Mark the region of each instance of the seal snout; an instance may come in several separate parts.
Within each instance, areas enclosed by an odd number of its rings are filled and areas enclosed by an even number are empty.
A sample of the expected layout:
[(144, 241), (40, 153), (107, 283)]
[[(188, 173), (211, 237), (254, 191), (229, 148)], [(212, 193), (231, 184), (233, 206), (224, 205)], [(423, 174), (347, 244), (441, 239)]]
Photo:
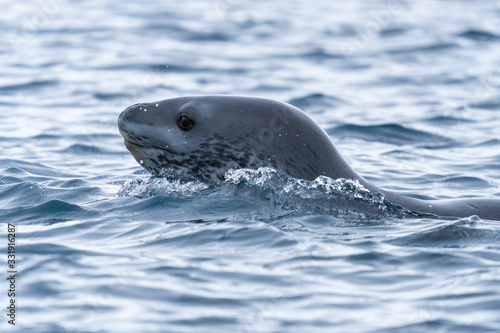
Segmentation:
[(144, 123), (144, 118), (145, 118), (143, 113), (146, 113), (142, 110), (147, 110), (147, 104), (139, 103), (128, 107), (120, 114), (118, 118), (118, 122), (119, 126), (126, 123)]
[(120, 133), (124, 138), (128, 142), (136, 144), (140, 144), (140, 140), (141, 141), (138, 137), (140, 130), (141, 125), (146, 125), (147, 120), (145, 120), (146, 116), (143, 110), (147, 110), (147, 104), (142, 103), (138, 103), (128, 107), (123, 111), (121, 113), (118, 118), (118, 126)]
[(124, 137), (127, 147), (133, 145), (144, 148), (153, 148), (166, 149), (170, 146), (168, 142), (169, 125), (168, 114), (163, 107), (159, 107), (159, 103), (139, 103), (131, 106), (122, 111), (118, 118), (118, 126), (120, 134)]

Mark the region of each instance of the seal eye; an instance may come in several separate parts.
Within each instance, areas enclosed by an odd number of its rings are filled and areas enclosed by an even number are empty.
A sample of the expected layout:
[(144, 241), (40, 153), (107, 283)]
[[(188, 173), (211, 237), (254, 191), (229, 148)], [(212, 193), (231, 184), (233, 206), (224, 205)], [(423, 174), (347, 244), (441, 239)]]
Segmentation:
[(183, 115), (178, 119), (178, 125), (181, 130), (187, 131), (191, 129), (193, 125), (192, 121), (187, 117)]

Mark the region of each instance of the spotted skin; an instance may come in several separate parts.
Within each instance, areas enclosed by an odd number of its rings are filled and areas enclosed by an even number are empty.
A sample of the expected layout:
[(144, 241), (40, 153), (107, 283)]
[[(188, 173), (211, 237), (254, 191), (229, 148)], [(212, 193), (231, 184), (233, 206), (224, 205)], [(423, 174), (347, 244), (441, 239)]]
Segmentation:
[[(271, 167), (292, 177), (301, 179), (312, 180), (322, 175), (335, 179), (342, 178), (358, 180), (361, 185), (375, 193), (381, 193), (390, 201), (414, 211), (444, 216), (464, 217), (474, 215), (487, 219), (500, 220), (500, 200), (476, 198), (449, 200), (434, 200), (430, 201), (415, 199), (379, 188), (367, 181), (353, 170), (338, 151), (325, 131), (302, 111), (286, 103), (261, 98), (230, 96), (200, 96), (196, 97), (181, 97), (150, 103), (136, 104), (124, 110), (119, 116), (118, 127), (125, 141), (125, 145), (140, 164), (154, 175), (170, 175), (200, 179), (210, 182), (221, 182), (229, 168), (248, 168)], [(184, 129), (180, 122), (181, 117), (188, 117), (190, 126)]]
[(163, 149), (137, 146), (134, 148), (132, 143), (128, 141), (125, 143), (130, 150), (138, 149), (140, 151), (138, 159), (141, 165), (154, 175), (169, 174), (182, 175), (186, 177), (200, 179), (210, 182), (218, 182), (224, 180), (224, 175), (230, 168), (257, 168), (263, 165), (251, 151), (249, 146), (243, 146), (229, 143), (223, 140), (223, 137), (210, 137), (200, 144), (199, 148), (187, 153), (180, 152), (176, 153)]

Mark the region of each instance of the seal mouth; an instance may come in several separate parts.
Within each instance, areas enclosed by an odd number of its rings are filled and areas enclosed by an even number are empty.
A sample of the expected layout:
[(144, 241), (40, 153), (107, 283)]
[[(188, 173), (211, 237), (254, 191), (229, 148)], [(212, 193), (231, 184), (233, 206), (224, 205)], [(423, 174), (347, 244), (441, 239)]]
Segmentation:
[(154, 175), (160, 175), (162, 171), (168, 167), (169, 156), (175, 156), (170, 151), (164, 148), (155, 147), (143, 145), (143, 144), (134, 140), (129, 140), (130, 136), (128, 135), (124, 135), (124, 144), (125, 146), (140, 165)]
[(152, 148), (154, 147), (149, 147), (140, 142), (141, 141), (132, 134), (123, 130), (120, 127), (120, 134), (123, 136), (125, 145), (127, 146), (127, 148), (130, 146), (145, 148)]
[(135, 137), (136, 136), (132, 133), (126, 130), (125, 125), (121, 120), (121, 114), (119, 120), (118, 124), (118, 128), (120, 133), (125, 140), (125, 142), (128, 142), (137, 146), (141, 146), (143, 147), (145, 146), (141, 144), (139, 139)]
[(124, 143), (127, 148), (133, 155), (141, 150), (145, 150), (149, 149), (160, 150), (168, 153), (172, 155), (176, 153), (174, 152), (166, 146), (160, 146), (147, 144), (143, 143), (143, 140), (132, 133), (127, 131), (120, 125), (119, 131), (124, 139)]
[(125, 145), (129, 150), (134, 149), (140, 148), (144, 149), (153, 148), (151, 147), (147, 147), (138, 143), (131, 141), (124, 137), (124, 143)]

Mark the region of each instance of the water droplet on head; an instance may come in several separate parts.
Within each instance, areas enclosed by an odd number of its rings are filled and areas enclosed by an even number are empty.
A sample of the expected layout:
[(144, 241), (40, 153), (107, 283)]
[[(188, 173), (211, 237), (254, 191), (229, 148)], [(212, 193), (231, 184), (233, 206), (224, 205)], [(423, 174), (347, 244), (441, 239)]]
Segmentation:
[(156, 104), (156, 106), (157, 108), (159, 104)]
[(140, 160), (139, 163), (142, 164), (145, 162), (142, 160)]
[(146, 110), (148, 109), (144, 109), (144, 112), (148, 111)]

